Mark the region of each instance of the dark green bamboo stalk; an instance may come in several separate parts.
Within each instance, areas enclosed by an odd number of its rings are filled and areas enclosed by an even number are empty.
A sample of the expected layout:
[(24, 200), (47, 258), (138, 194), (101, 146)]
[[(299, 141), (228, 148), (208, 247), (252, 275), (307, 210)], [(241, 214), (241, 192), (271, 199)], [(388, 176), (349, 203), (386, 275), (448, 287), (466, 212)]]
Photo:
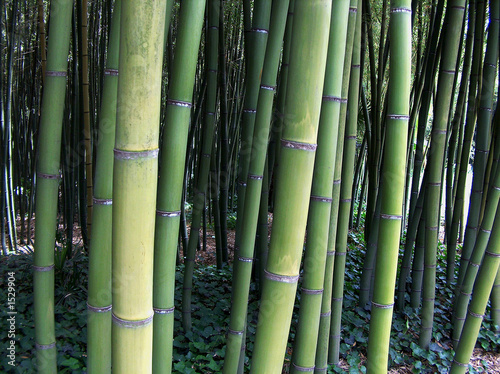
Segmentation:
[[(182, 323), (185, 330), (189, 331), (192, 325), (191, 318), (191, 300), (195, 253), (199, 238), (199, 230), (201, 226), (201, 220), (204, 213), (205, 198), (207, 189), (210, 166), (210, 159), (212, 153), (217, 103), (218, 61), (218, 52), (219, 34), (218, 30), (220, 6), (218, 2), (212, 1), (209, 5), (209, 27), (206, 34), (207, 42), (206, 57), (207, 55), (207, 68), (206, 73), (207, 87), (204, 122), (202, 127), (201, 156), (197, 166), (197, 177), (194, 192), (194, 196), (191, 229), (187, 250), (185, 254), (185, 262), (184, 279), (182, 301)], [(196, 5), (200, 5), (198, 1)], [(186, 32), (190, 32), (189, 28)]]
[[(292, 359), (291, 373), (297, 373), (305, 370), (312, 371), (316, 363), (315, 357), (317, 350), (320, 320), (323, 320), (323, 335), (320, 340), (327, 343), (329, 329), (324, 324), (330, 317), (330, 305), (325, 305), (323, 294), (327, 255), (328, 235), (330, 224), (335, 159), (337, 154), (336, 150), (341, 103), (342, 77), (346, 47), (346, 42), (349, 14), (349, 0), (332, 1), (329, 42), (318, 135), (318, 147), (316, 155), (311, 194), (308, 221), (308, 231), (304, 261), (303, 276), (299, 314), (299, 322), (295, 336)], [(326, 368), (327, 364), (326, 355), (327, 349), (323, 344), (320, 364), (320, 368)], [(322, 311), (322, 304), (328, 310)], [(322, 313), (324, 318), (319, 318)], [(329, 257), (333, 257), (333, 251)]]
[[(352, 171), (347, 175), (343, 168), (344, 149), (348, 106), (348, 99), (350, 84), (351, 72), (359, 72), (360, 52), (360, 37), (361, 19), (359, 21), (358, 0), (350, 0), (345, 56), (343, 65), (339, 121), (339, 129), (337, 141), (334, 175), (334, 179), (332, 195), (334, 199), (332, 203), (332, 214), (336, 214), (335, 254), (333, 274), (331, 304), (332, 314), (330, 324), (330, 332), (328, 350), (328, 361), (337, 365), (339, 358), (340, 336), (343, 291), (344, 285), (344, 274), (346, 250), (342, 243), (346, 243), (347, 239), (348, 211), (342, 203), (351, 192), (352, 186)], [(357, 62), (353, 62), (353, 56), (355, 35), (359, 37), (357, 41)], [(346, 178), (348, 184), (342, 190), (341, 178)], [(357, 98), (353, 98), (354, 102), (358, 102)], [(356, 88), (360, 89), (358, 81)], [(342, 209), (342, 215), (347, 215), (346, 217), (340, 215)], [(357, 65), (354, 69), (352, 65)], [(352, 158), (349, 162), (353, 162)]]
[(440, 197), (442, 182), (443, 158), (445, 147), (447, 130), (457, 58), (459, 41), (465, 10), (465, 0), (456, 0), (449, 3), (447, 19), (448, 19), (444, 37), (447, 42), (443, 44), (443, 48), (439, 75), (432, 135), (427, 168), (429, 172), (426, 187), (425, 204), (426, 208), (424, 213), (425, 217), (426, 233), (425, 237), (424, 274), (422, 300), (422, 322), (419, 343), (423, 348), (428, 348), (432, 335), (434, 309), (436, 266), (436, 256), (438, 241), (440, 206)]
[(2, 192), (5, 196), (9, 237), (11, 245), (11, 249), (17, 252), (16, 210), (14, 201), (13, 168), (13, 140), (12, 142), (13, 128), (12, 120), (13, 118), (12, 110), (13, 100), (13, 84), (14, 62), (14, 55), (16, 43), (18, 12), (18, 0), (13, 0), (11, 6), (10, 29), (10, 37), (7, 61), (7, 77), (5, 109), (5, 113), (1, 112), (0, 115), (4, 115), (4, 137), (3, 141), (4, 151), (4, 167), (3, 171), (5, 179), (4, 184), (5, 188)]
[(290, 72), (287, 90), (285, 122), (283, 134), (280, 166), (278, 170), (272, 234), (261, 302), (251, 369), (251, 373), (276, 373), (281, 372), (292, 314), (299, 272), (308, 211), (321, 102), (327, 54), (328, 36), (327, 32), (331, 13), (331, 2), (324, 0), (311, 1), (307, 0), (295, 0), (294, 21), (290, 62)]
[(112, 264), (111, 260), (112, 242), (111, 228), (112, 224), (112, 184), (113, 162), (113, 149), (115, 141), (116, 107), (117, 93), (121, 0), (116, 0), (114, 7), (110, 33), (103, 90), (103, 101), (100, 115), (94, 190), (94, 229), (91, 237), (89, 253), (89, 269), (87, 339), (87, 369), (89, 373), (111, 373), (111, 328), (112, 324), (111, 313), (111, 278)]
[(485, 175), (491, 138), (491, 118), (495, 86), (496, 70), (498, 55), (498, 47), (499, 28), (498, 21), (492, 21), (499, 18), (499, 10), (497, 2), (492, 2), (490, 9), (490, 25), (488, 29), (488, 39), (486, 52), (484, 62), (482, 79), (477, 119), (477, 127), (475, 141), (474, 171), (471, 192), (469, 210), (466, 233), (462, 249), (462, 256), (460, 264), (459, 276), (457, 284), (460, 286), (467, 270), (468, 264), (478, 233), (478, 229), (481, 224), (481, 205)]
[(496, 333), (500, 333), (500, 271), (498, 271), (495, 280), (491, 294), (490, 298), (491, 300), (491, 317), (493, 321), (494, 327)]
[(334, 240), (332, 243), (335, 249), (335, 254), (331, 295), (332, 312), (330, 324), (330, 333), (328, 347), (328, 362), (336, 364), (339, 360), (340, 332), (341, 324), (340, 320), (342, 305), (344, 278), (342, 267), (342, 262), (345, 258), (345, 250), (339, 250), (338, 241), (340, 217), (338, 213), (340, 209), (341, 187), (342, 167), (347, 106), (353, 47), (357, 15), (358, 0), (351, 0), (350, 3), (348, 25), (345, 55), (342, 74), (342, 80), (339, 122), (339, 129), (337, 141), (334, 174), (334, 179), (332, 191), (332, 202), (331, 215), (335, 214), (335, 236), (330, 235), (328, 240)]
[(491, 235), (485, 255), (478, 273), (466, 319), (450, 372), (450, 374), (466, 373), (468, 368), (468, 363), (471, 357), (484, 316), (485, 311), (490, 294), (492, 290), (499, 267), (500, 259), (500, 210), (497, 209), (495, 220)]
[[(240, 244), (238, 255), (235, 259), (231, 316), (229, 326), (226, 352), (223, 373), (235, 373), (240, 356), (240, 350), (244, 343), (243, 336), (246, 320), (250, 282), (256, 235), (266, 157), (267, 145), (269, 134), (279, 60), (288, 10), (289, 1), (281, 1), (273, 3), (268, 41), (267, 42), (265, 59), (263, 64), (262, 79), (257, 106), (257, 110), (252, 145), (252, 150), (246, 184), (246, 196), (244, 202), (243, 216), (238, 216), (242, 221)], [(266, 202), (266, 217), (267, 215), (267, 200)]]
[(411, 67), (411, 2), (407, 0), (391, 0), (390, 30), (390, 61), (386, 134), (384, 156), (381, 179), (381, 210), (379, 228), (378, 248), (375, 269), (374, 291), (372, 303), (368, 349), (367, 373), (387, 373), (391, 321), (394, 302), (394, 285), (396, 277), (405, 180), (405, 167), (406, 160), (397, 155), (406, 154), (407, 135), (408, 131)]
[(460, 292), (455, 301), (453, 317), (453, 333), (452, 337), (455, 347), (458, 344), (467, 312), (470, 297), (479, 267), (484, 255), (487, 246), (497, 210), (498, 204), (500, 197), (500, 172), (497, 170), (496, 176), (491, 189), (488, 195), (488, 199), (485, 212), (475, 244), (464, 279), (461, 285)]
[(153, 342), (153, 276), (155, 220), (158, 167), (158, 148), (165, 16), (167, 1), (139, 0), (123, 2), (121, 15), (118, 92), (113, 181), (112, 276), (112, 295), (113, 299), (112, 316), (112, 373), (148, 373), (152, 371)]
[[(424, 270), (424, 262), (425, 240), (425, 221), (422, 217), (420, 221), (415, 244), (415, 249), (413, 262), (412, 267), (412, 279), (410, 299), (410, 305), (413, 309), (417, 309), (420, 305), (422, 292), (422, 286)], [(418, 203), (417, 208), (418, 210)]]
[[(455, 147), (456, 140), (451, 139), (448, 159), (446, 184), (447, 188), (446, 197), (446, 221), (447, 229), (446, 233), (447, 245), (447, 282), (449, 283), (453, 280), (454, 276), (456, 249), (457, 239), (458, 235), (459, 221), (463, 215), (463, 198), (459, 200), (455, 199), (460, 173), (467, 173), (467, 162), (464, 169), (462, 165), (462, 152), (458, 152), (463, 148), (463, 144), (464, 138), (463, 129), (465, 121), (465, 102), (467, 95), (467, 89), (471, 68), (472, 53), (474, 36), (475, 16), (475, 1), (469, 3), (468, 15), (468, 26), (466, 48), (462, 73), (462, 77), (455, 115), (452, 122), (454, 128), (460, 127), (453, 132), (458, 134), (458, 143)], [(453, 155), (453, 148), (457, 149), (456, 156)], [(463, 184), (466, 178), (462, 178)], [(456, 161), (456, 167), (453, 166)], [(459, 205), (455, 206), (455, 202)]]
[(271, 9), (271, 1), (265, 0), (256, 0), (254, 7), (254, 12), (251, 30), (247, 33), (245, 41), (246, 72), (245, 79), (245, 95), (243, 107), (241, 127), (241, 138), (237, 172), (238, 184), (237, 196), (238, 196), (237, 216), (235, 244), (236, 252), (239, 247), (242, 228), (242, 220), (244, 205), (246, 190), (246, 182), (248, 175), (253, 138), (255, 120), (256, 116), (262, 70), (266, 51)]
[(455, 258), (456, 252), (455, 248), (457, 232), (454, 233), (455, 237), (450, 239), (453, 219), (453, 214), (454, 192), (456, 191), (455, 178), (459, 174), (461, 153), (457, 152), (462, 148), (458, 141), (463, 139), (463, 127), (464, 121), (465, 103), (467, 95), (467, 88), (470, 76), (474, 30), (475, 19), (474, 4), (469, 4), (468, 11), (468, 25), (463, 68), (456, 108), (455, 113), (450, 125), (452, 132), (449, 142), (446, 175), (446, 209), (445, 213), (446, 235), (446, 241), (452, 245), (447, 245), (447, 282), (450, 283), (454, 277)]
[(41, 111), (36, 191), (36, 211), (37, 223), (35, 229), (34, 273), (35, 337), (37, 356), (37, 368), (39, 373), (55, 373), (57, 369), (56, 359), (57, 357), (54, 324), (54, 251), (57, 217), (57, 207), (60, 172), (60, 159), (61, 135), (66, 87), (68, 59), (73, 1), (53, 2), (49, 21), (51, 33), (47, 61), (47, 66)]
[[(198, 53), (201, 38), (205, 8), (205, 1), (197, 1), (189, 0), (181, 4), (177, 27), (177, 38), (172, 65), (166, 116), (162, 142), (160, 175), (156, 207), (157, 213), (155, 232), (155, 256), (153, 305), (155, 313), (153, 323), (153, 373), (170, 373), (172, 369), (172, 351), (173, 347), (175, 272), (177, 253), (177, 241), (180, 222), (182, 198), (184, 188), (186, 151), (188, 146), (189, 124), (191, 115)], [(202, 106), (198, 105), (197, 111), (193, 114), (192, 127), (193, 131)], [(218, 13), (213, 14), (214, 9), (210, 7), (209, 11), (210, 17), (218, 17)], [(173, 0), (166, 3), (168, 11), (173, 6)], [(205, 92), (204, 85), (200, 92)], [(184, 246), (184, 252), (188, 247)]]

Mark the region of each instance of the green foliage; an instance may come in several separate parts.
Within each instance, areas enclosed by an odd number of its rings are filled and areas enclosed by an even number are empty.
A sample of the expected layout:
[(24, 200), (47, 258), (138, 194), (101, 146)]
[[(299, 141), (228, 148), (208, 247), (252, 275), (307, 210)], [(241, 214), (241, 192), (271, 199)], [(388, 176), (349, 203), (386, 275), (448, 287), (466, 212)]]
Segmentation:
[[(173, 373), (221, 373), (225, 352), (225, 341), (230, 309), (232, 271), (226, 268), (219, 270), (212, 266), (195, 269), (193, 288), (193, 331), (184, 334), (181, 327), (181, 310), (175, 310), (175, 328), (173, 366)], [(450, 302), (453, 298), (452, 290), (445, 283), (445, 258), (440, 247), (438, 254), (436, 305), (433, 340), (428, 351), (422, 349), (416, 344), (420, 327), (419, 309), (415, 311), (408, 307), (394, 314), (389, 362), (391, 367), (405, 366), (412, 367), (413, 373), (447, 373), (454, 357), (451, 345), (451, 309)], [(86, 366), (86, 294), (88, 257), (80, 250), (76, 250), (72, 258), (64, 260), (64, 267), (56, 269), (55, 312), (58, 365), (60, 373), (84, 373)], [(353, 232), (349, 235), (344, 304), (342, 316), (343, 338), (340, 348), (342, 357), (350, 367), (347, 373), (364, 373), (370, 315), (369, 311), (358, 307), (359, 280), (362, 269), (361, 259), (364, 255), (363, 233)], [(32, 281), (32, 253), (0, 257), (0, 268), (2, 275), (14, 271), (16, 275), (16, 368), (9, 367), (6, 355), (0, 355), (0, 372), (31, 373), (36, 369), (34, 342)], [(258, 294), (256, 285), (252, 283), (250, 292), (247, 333), (247, 355), (251, 356), (258, 315)], [(500, 336), (494, 332), (491, 320), (486, 318), (479, 333), (477, 346), (489, 352), (499, 351)], [(285, 357), (285, 368), (289, 366), (293, 338), (298, 314), (294, 313), (287, 353)], [(182, 268), (178, 268), (176, 280), (176, 306), (181, 304)], [(0, 278), (0, 299), (7, 300), (6, 276)], [(482, 362), (483, 369), (468, 367), (471, 373), (488, 372), (487, 362)], [(0, 348), (4, 353), (9, 345), (6, 334), (0, 342)], [(330, 366), (328, 373), (345, 373), (346, 369)], [(246, 357), (245, 368), (249, 369), (250, 357)]]

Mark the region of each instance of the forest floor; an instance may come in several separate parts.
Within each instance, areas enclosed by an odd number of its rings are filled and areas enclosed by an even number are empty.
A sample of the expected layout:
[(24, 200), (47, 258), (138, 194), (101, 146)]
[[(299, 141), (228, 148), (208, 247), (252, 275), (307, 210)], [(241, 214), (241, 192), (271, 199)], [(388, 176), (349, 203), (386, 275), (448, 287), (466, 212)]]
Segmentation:
[[(194, 320), (201, 323), (186, 340), (179, 338), (174, 344), (177, 353), (174, 356), (174, 373), (215, 373), (220, 372), (224, 349), (223, 331), (226, 327), (230, 309), (230, 298), (231, 270), (226, 265), (222, 271), (216, 271), (215, 234), (209, 226), (206, 233), (206, 247), (196, 253), (198, 292), (194, 297)], [(391, 368), (388, 373), (446, 373), (453, 357), (449, 342), (449, 332), (445, 332), (445, 319), (435, 325), (435, 343), (429, 352), (425, 352), (412, 343), (418, 335), (419, 317), (411, 312), (395, 313), (394, 322), (395, 333), (391, 341)], [(56, 327), (64, 328), (66, 332), (59, 332), (58, 339), (62, 339), (62, 357), (58, 360), (61, 366), (71, 368), (70, 372), (79, 373), (86, 359), (85, 349), (86, 337), (85, 319), (86, 279), (75, 279), (75, 272), (71, 270), (56, 273), (56, 279), (63, 283), (55, 293), (59, 300), (56, 312)], [(329, 369), (329, 373), (339, 372), (366, 373), (366, 339), (369, 314), (356, 306), (356, 287), (353, 283), (359, 279), (359, 269), (346, 270), (346, 299), (344, 303), (342, 356), (339, 365)], [(500, 337), (482, 333), (470, 363), (470, 372), (483, 373), (500, 373)], [(25, 315), (19, 318), (19, 342), (26, 371), (20, 370), (16, 372), (30, 372), (34, 360), (32, 322), (32, 297), (29, 293), (32, 288), (29, 284), (25, 294), (18, 299), (26, 304), (19, 311), (25, 310)], [(30, 278), (30, 266), (23, 266), (30, 261), (31, 245), (20, 244), (20, 250), (26, 255), (16, 266), (22, 278)], [(359, 233), (351, 233), (349, 243), (352, 253), (362, 254), (363, 248)], [(249, 314), (255, 318), (249, 322), (249, 341), (247, 346), (250, 354), (258, 309), (249, 309)], [(229, 263), (234, 259), (234, 230), (228, 230)], [(81, 248), (83, 243), (80, 227), (74, 226), (73, 246)], [(86, 254), (77, 255), (66, 263), (70, 269), (71, 263), (86, 266)], [(13, 263), (3, 258), (0, 265), (3, 274), (12, 269)], [(292, 347), (291, 342), (287, 351), (283, 374), (288, 372)], [(56, 238), (62, 247), (63, 229), (61, 224)], [(0, 356), (0, 372), (8, 372), (4, 360)], [(205, 316), (214, 313), (218, 315), (214, 321), (207, 322)], [(86, 278), (86, 269), (78, 273), (78, 278)], [(180, 292), (182, 278), (178, 273), (177, 286)], [(352, 257), (347, 266), (358, 267)], [(253, 286), (254, 301), (258, 298), (256, 286)], [(195, 346), (199, 348), (196, 355), (189, 355)], [(180, 329), (180, 312), (175, 319)], [(447, 296), (444, 291), (438, 289), (442, 298)], [(76, 330), (69, 328), (69, 324), (78, 326)], [(207, 281), (214, 288), (208, 290)], [(203, 355), (203, 350), (213, 352)], [(6, 342), (2, 335), (2, 347)], [(273, 223), (271, 214), (268, 223)], [(33, 240), (34, 233), (33, 229), (30, 236)], [(34, 228), (34, 218), (30, 226)], [(204, 235), (200, 229), (200, 239)], [(81, 329), (85, 334), (77, 333)], [(217, 334), (208, 334), (212, 330)], [(26, 243), (26, 235), (22, 243)]]

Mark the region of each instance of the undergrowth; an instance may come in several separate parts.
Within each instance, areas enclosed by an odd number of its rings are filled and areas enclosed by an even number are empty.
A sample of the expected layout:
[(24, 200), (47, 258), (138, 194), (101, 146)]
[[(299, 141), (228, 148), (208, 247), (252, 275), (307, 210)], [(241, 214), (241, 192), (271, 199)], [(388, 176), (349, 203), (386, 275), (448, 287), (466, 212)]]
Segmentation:
[[(230, 313), (232, 271), (227, 267), (219, 271), (213, 266), (199, 267), (195, 272), (193, 287), (193, 327), (191, 332), (183, 333), (180, 321), (181, 313), (178, 308), (175, 312), (175, 329), (173, 361), (173, 372), (178, 373), (221, 373), (225, 353), (225, 339)], [(419, 311), (407, 307), (402, 311), (395, 311), (391, 336), (390, 367), (410, 367), (414, 373), (447, 373), (453, 359), (450, 334), (451, 330), (451, 302), (454, 293), (445, 283), (444, 255), (441, 248), (438, 260), (435, 315), (433, 341), (428, 351), (420, 348), (417, 344), (420, 325)], [(73, 257), (56, 266), (55, 315), (59, 373), (85, 373), (86, 359), (86, 291), (88, 258), (78, 250)], [(9, 365), (7, 355), (9, 340), (6, 333), (2, 334), (0, 346), (0, 372), (31, 373), (35, 371), (35, 362), (31, 254), (20, 254), (0, 258), (1, 279), (0, 284), (0, 298), (4, 306), (2, 322), (7, 328), (7, 289), (6, 284), (9, 272), (15, 272), (16, 284), (16, 336), (16, 367)], [(350, 235), (345, 277), (345, 293), (342, 317), (342, 329), (341, 355), (350, 367), (348, 373), (364, 373), (369, 326), (370, 312), (358, 306), (358, 295), (364, 251), (362, 235), (355, 233)], [(251, 356), (254, 340), (258, 315), (258, 291), (256, 283), (252, 283), (248, 307), (247, 356)], [(490, 352), (498, 352), (500, 345), (500, 337), (493, 332), (491, 321), (486, 317), (476, 345)], [(290, 340), (285, 358), (284, 373), (288, 371), (300, 297), (298, 295), (290, 335)], [(177, 268), (176, 305), (181, 305), (182, 268)], [(488, 372), (488, 362), (483, 362), (483, 369), (469, 368), (471, 373)], [(327, 372), (336, 373), (347, 372), (342, 367), (330, 366)], [(250, 357), (245, 358), (246, 373), (250, 365)]]

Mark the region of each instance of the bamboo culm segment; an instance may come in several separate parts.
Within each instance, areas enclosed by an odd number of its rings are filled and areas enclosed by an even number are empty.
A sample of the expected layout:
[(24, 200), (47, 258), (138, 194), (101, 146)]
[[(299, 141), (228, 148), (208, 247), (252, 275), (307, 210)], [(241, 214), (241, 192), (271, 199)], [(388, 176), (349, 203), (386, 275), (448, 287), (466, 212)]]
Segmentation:
[[(196, 185), (194, 191), (194, 197), (191, 230), (187, 248), (184, 253), (185, 257), (185, 264), (184, 279), (182, 299), (182, 322), (183, 328), (188, 332), (191, 328), (191, 301), (195, 253), (199, 239), (199, 231), (204, 210), (210, 167), (210, 161), (212, 154), (215, 127), (218, 63), (217, 64), (218, 50), (218, 30), (209, 27), (207, 34), (207, 93), (204, 124), (202, 130), (203, 134), (202, 139), (201, 156), (197, 169), (197, 174)], [(211, 7), (209, 15), (214, 16), (218, 18), (218, 7)], [(211, 19), (211, 24), (216, 23)]]
[[(252, 144), (252, 148), (249, 166), (249, 176), (246, 181), (247, 186), (244, 203), (243, 215), (238, 218), (242, 220), (240, 244), (237, 261), (234, 268), (233, 293), (231, 315), (223, 373), (232, 373), (236, 372), (243, 344), (244, 332), (246, 319), (252, 264), (249, 260), (253, 258), (259, 211), (264, 208), (260, 203), (266, 161), (267, 141), (269, 134), (279, 60), (288, 10), (289, 1), (273, 2), (272, 15), (262, 75), (262, 81), (257, 104), (257, 111)], [(265, 214), (267, 223), (267, 199), (265, 205)], [(267, 248), (267, 231), (265, 235)]]
[(138, 0), (123, 2), (120, 29), (120, 45), (116, 135), (115, 139), (113, 184), (112, 275), (113, 318), (112, 333), (112, 361), (113, 373), (147, 373), (152, 371), (153, 307), (153, 255), (158, 166), (158, 147), (162, 65), (166, 1)]
[[(180, 219), (187, 146), (197, 59), (205, 10), (205, 1), (188, 0), (183, 2), (180, 9), (177, 39), (170, 84), (161, 154), (161, 165), (156, 206), (154, 270), (153, 299), (154, 314), (153, 325), (153, 373), (170, 373), (172, 369), (172, 360), (174, 315), (175, 270)], [(167, 4), (167, 13), (171, 10), (173, 1), (169, 0)]]
[(426, 185), (425, 208), (424, 214), (425, 218), (425, 233), (424, 274), (422, 294), (422, 322), (419, 343), (423, 348), (428, 348), (431, 341), (434, 309), (436, 267), (436, 257), (438, 242), (439, 219), (443, 161), (447, 132), (448, 119), (458, 51), (459, 40), (463, 23), (465, 1), (456, 0), (450, 3), (448, 10), (448, 21), (444, 36), (447, 41), (443, 46), (440, 68), (434, 118), (428, 160), (428, 177)]
[[(326, 345), (321, 343), (321, 348), (317, 349), (319, 343), (320, 321), (323, 320), (322, 330), (327, 337), (329, 329), (323, 323), (329, 319), (330, 305), (331, 276), (326, 276), (330, 280), (329, 285), (325, 283), (325, 269), (327, 258), (334, 260), (332, 255), (327, 256), (332, 199), (332, 190), (339, 120), (341, 90), (349, 12), (349, 1), (332, 1), (332, 7), (327, 61), (318, 134), (318, 148), (315, 161), (308, 220), (308, 233), (303, 267), (304, 277), (299, 313), (299, 323), (294, 343), (292, 361), (291, 373), (296, 373), (300, 367), (327, 366)], [(320, 342), (328, 343), (327, 338), (321, 336)], [(315, 356), (319, 350), (319, 365)], [(329, 314), (322, 319), (319, 314)], [(328, 297), (322, 292), (327, 289)]]
[(469, 306), (466, 319), (450, 372), (450, 374), (466, 373), (468, 368), (468, 364), (472, 354), (484, 316), (485, 310), (498, 272), (500, 261), (500, 210), (497, 209), (496, 215), (492, 232), (477, 278), (474, 288), (471, 302)]
[(59, 185), (61, 141), (64, 107), (66, 91), (66, 81), (73, 6), (73, 1), (61, 1), (53, 3), (49, 23), (51, 32), (47, 60), (46, 76), (42, 102), (40, 125), (36, 191), (36, 205), (35, 209), (37, 220), (35, 228), (34, 273), (34, 309), (37, 368), (39, 373), (57, 373), (57, 355), (55, 335), (54, 308), (54, 250), (57, 220), (57, 206)]
[(409, 115), (411, 64), (411, 0), (392, 0), (391, 5), (390, 26), (390, 69), (388, 95), (387, 122), (384, 156), (381, 179), (381, 201), (378, 246), (375, 269), (374, 289), (369, 333), (368, 350), (367, 373), (386, 373), (388, 366), (389, 343), (394, 301), (394, 286), (396, 277), (402, 213), (402, 209), (405, 181), (405, 159), (399, 156), (406, 153)]
[(117, 0), (114, 5), (105, 73), (101, 111), (98, 143), (96, 155), (97, 159), (95, 173), (93, 219), (95, 223), (90, 242), (89, 257), (88, 315), (87, 352), (88, 356), (87, 369), (89, 373), (111, 373), (111, 331), (112, 327), (111, 312), (111, 276), (112, 266), (111, 262), (112, 240), (112, 199), (113, 151), (115, 139), (116, 109), (118, 74), (119, 42), (121, 5), (121, 0)]
[(290, 72), (287, 90), (285, 121), (283, 134), (280, 166), (278, 170), (272, 234), (260, 308), (251, 369), (251, 373), (276, 373), (281, 371), (290, 325), (298, 279), (311, 187), (321, 100), (323, 88), (331, 10), (331, 1), (321, 1), (297, 0), (295, 4), (292, 40), (293, 49), (290, 58)]
[(343, 152), (344, 148), (346, 117), (347, 119), (347, 106), (354, 39), (356, 23), (358, 12), (357, 8), (358, 4), (358, 0), (351, 0), (349, 10), (345, 57), (342, 67), (342, 78), (338, 132), (336, 147), (336, 154), (334, 168), (334, 181), (332, 192), (333, 197), (331, 215), (335, 215), (335, 226), (331, 221), (330, 230), (336, 230), (335, 236), (329, 233), (329, 248), (334, 247), (335, 255), (331, 289), (331, 309), (332, 311), (330, 325), (328, 351), (328, 362), (336, 364), (339, 359), (340, 336), (342, 303), (344, 283), (344, 274), (346, 251), (342, 246), (338, 239), (339, 233), (346, 232), (339, 227), (343, 223), (339, 215), (341, 203), (340, 204), (341, 195), (342, 175)]

